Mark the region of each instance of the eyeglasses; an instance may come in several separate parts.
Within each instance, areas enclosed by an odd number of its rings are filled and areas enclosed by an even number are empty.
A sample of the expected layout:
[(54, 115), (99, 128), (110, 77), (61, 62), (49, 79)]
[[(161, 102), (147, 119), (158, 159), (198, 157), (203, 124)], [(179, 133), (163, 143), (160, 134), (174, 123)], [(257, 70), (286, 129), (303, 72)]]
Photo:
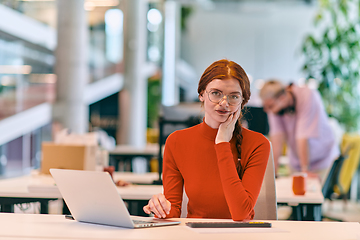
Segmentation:
[(217, 90), (212, 90), (208, 92), (207, 91), (209, 100), (214, 103), (218, 103), (219, 104), (224, 98), (226, 96), (226, 99), (229, 105), (234, 106), (235, 106), (239, 105), (242, 101), (243, 99), (240, 93), (233, 93), (226, 95), (222, 93), (221, 91)]

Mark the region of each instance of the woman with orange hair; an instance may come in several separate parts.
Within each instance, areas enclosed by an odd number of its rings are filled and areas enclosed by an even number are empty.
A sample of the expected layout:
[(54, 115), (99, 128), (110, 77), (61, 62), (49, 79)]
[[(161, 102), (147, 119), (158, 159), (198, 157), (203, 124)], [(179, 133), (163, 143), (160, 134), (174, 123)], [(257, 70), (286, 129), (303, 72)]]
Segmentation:
[(187, 217), (194, 218), (230, 218), (236, 221), (254, 219), (254, 209), (260, 190), (270, 152), (270, 143), (262, 134), (251, 131), (242, 127), (240, 122), (241, 116), (241, 111), (250, 98), (250, 83), (246, 74), (242, 67), (233, 61), (225, 60), (220, 60), (211, 64), (202, 75), (198, 87), (199, 100), (203, 103), (205, 114), (203, 122), (195, 126), (182, 130), (176, 131), (168, 137), (165, 146), (163, 168), (163, 178), (164, 194), (154, 195), (149, 201), (148, 205), (144, 206), (144, 211), (149, 214), (154, 213), (158, 218), (180, 217), (183, 192), (184, 189), (189, 200), (187, 208), (188, 212)]

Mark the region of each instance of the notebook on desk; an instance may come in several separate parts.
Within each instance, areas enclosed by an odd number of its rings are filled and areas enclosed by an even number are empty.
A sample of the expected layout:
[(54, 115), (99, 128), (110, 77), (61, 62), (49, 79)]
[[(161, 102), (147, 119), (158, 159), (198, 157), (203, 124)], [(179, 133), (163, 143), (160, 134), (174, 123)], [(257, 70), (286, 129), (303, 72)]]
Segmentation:
[(175, 221), (160, 219), (155, 219), (144, 221), (143, 219), (131, 217), (109, 173), (104, 172), (76, 170), (58, 169), (50, 169), (50, 172), (54, 179), (59, 190), (71, 213), (75, 220), (83, 222), (107, 225), (130, 228), (137, 228), (161, 226), (174, 225), (181, 223), (179, 221)]

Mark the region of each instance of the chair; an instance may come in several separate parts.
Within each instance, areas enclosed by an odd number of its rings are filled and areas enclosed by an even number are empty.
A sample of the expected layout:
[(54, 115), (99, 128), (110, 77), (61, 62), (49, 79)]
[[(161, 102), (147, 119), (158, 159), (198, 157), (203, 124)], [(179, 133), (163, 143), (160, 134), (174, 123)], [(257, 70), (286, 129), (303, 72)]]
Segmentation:
[(339, 178), (339, 174), (342, 166), (345, 159), (345, 158), (342, 153), (333, 163), (333, 164), (330, 170), (322, 188), (322, 192), (324, 197), (324, 199), (331, 199), (329, 200), (333, 199), (331, 198), (334, 192), (334, 187), (337, 183)]
[[(328, 199), (331, 201), (333, 200), (334, 188), (338, 182), (339, 176), (340, 171), (342, 166), (345, 159), (345, 157), (342, 153), (333, 163), (333, 164), (330, 170), (322, 188), (322, 194), (323, 192), (324, 199)], [(321, 217), (322, 219), (326, 218), (330, 219), (334, 221), (343, 221), (342, 219), (338, 218), (331, 217), (323, 213)]]
[[(342, 199), (346, 206), (350, 188), (352, 180), (358, 168), (360, 160), (360, 135), (354, 135), (344, 134), (341, 145), (341, 154), (338, 159), (335, 160), (330, 170), (322, 189), (323, 194), (325, 199), (327, 199), (331, 201), (335, 199)], [(326, 218), (330, 219), (334, 221), (344, 221), (344, 219), (337, 217), (332, 216), (331, 209), (322, 214), (322, 218)]]
[[(271, 145), (270, 153), (263, 181), (258, 198), (254, 208), (255, 213), (254, 220), (277, 220), (277, 202), (276, 198), (275, 177), (275, 172), (273, 155), (272, 146)], [(187, 214), (187, 208), (188, 198), (184, 188), (183, 195), (181, 214), (180, 218), (186, 218)]]
[[(162, 184), (162, 176), (163, 154), (163, 147), (165, 143), (167, 138), (173, 131), (193, 126), (198, 124), (201, 123), (202, 119), (200, 117), (196, 116), (190, 116), (189, 118), (182, 120), (175, 120), (165, 119), (163, 116), (159, 117), (159, 146), (158, 161), (159, 165), (158, 170), (159, 176), (158, 180), (154, 180), (154, 184)], [(171, 127), (167, 129), (166, 128), (166, 127)]]
[(358, 168), (360, 160), (360, 135), (354, 135), (344, 134), (341, 146), (341, 149), (345, 149), (347, 157), (344, 161), (343, 165), (341, 168), (338, 181), (334, 189), (334, 191), (340, 195), (340, 196), (348, 194), (350, 188), (351, 182)]
[(332, 199), (332, 195), (335, 193), (340, 196), (344, 197), (348, 194), (353, 176), (354, 176), (359, 164), (360, 160), (360, 136), (356, 135), (352, 136), (345, 134), (341, 145), (341, 154), (338, 159), (335, 160), (330, 170), (326, 180), (323, 186), (322, 191), (325, 199)]
[(243, 116), (242, 120), (246, 121), (248, 125), (248, 129), (261, 133), (264, 135), (268, 135), (269, 131), (269, 127), (267, 114), (263, 109), (262, 107), (255, 107), (247, 106), (242, 110)]
[(254, 220), (277, 220), (277, 201), (276, 197), (275, 176), (275, 171), (273, 153), (271, 144), (270, 153), (267, 166), (264, 177), (259, 196), (254, 208), (255, 213)]
[[(346, 204), (352, 180), (359, 165), (360, 159), (360, 135), (354, 135), (344, 134), (343, 139), (341, 145), (341, 154), (338, 159), (335, 160), (329, 172), (325, 182), (323, 186), (322, 191), (325, 199), (329, 199), (331, 201), (334, 199), (338, 199), (342, 198), (345, 204)], [(342, 219), (329, 216), (323, 213), (322, 218), (327, 218), (338, 221), (343, 221)]]

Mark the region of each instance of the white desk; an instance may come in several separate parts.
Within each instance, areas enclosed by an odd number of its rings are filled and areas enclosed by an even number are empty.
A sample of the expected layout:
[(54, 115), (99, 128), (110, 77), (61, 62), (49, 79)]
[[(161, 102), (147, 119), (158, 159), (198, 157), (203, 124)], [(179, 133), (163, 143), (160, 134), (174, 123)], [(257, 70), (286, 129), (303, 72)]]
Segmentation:
[[(305, 195), (295, 195), (292, 190), (292, 178), (290, 177), (276, 179), (276, 189), (277, 203), (280, 205), (287, 205), (293, 207), (295, 219), (302, 220), (321, 221), (321, 208), (324, 198), (321, 189), (321, 184), (317, 179), (309, 178), (306, 180), (307, 190)], [(150, 185), (136, 185), (123, 188), (119, 188), (120, 195), (125, 199), (137, 201), (135, 199), (143, 200), (150, 199), (152, 195), (159, 193), (163, 191), (162, 186)], [(153, 173), (142, 174), (124, 173), (118, 173), (113, 177), (116, 179), (122, 179), (131, 182), (152, 183), (154, 179), (157, 175)]]
[[(1, 211), (11, 212), (11, 206), (16, 203), (27, 202), (38, 202), (42, 203), (42, 213), (46, 213), (47, 203), (49, 200), (62, 198), (54, 182), (50, 175), (39, 174), (35, 172), (34, 174), (16, 178), (0, 180), (0, 204), (3, 206)], [(321, 220), (321, 205), (324, 200), (321, 191), (320, 183), (316, 180), (308, 179), (308, 190), (304, 196), (297, 196), (293, 194), (291, 186), (292, 182), (291, 178), (276, 178), (277, 203), (281, 204), (285, 204), (293, 207), (297, 213), (299, 220)], [(124, 187), (118, 187), (119, 194), (132, 205), (130, 212), (139, 214), (141, 212), (141, 205), (147, 202), (154, 194), (161, 193), (163, 190), (162, 186), (156, 185), (132, 185)], [(131, 182), (144, 183), (144, 184), (151, 183), (157, 178), (157, 173), (137, 174), (126, 172), (114, 172), (114, 181), (119, 179)], [(305, 214), (304, 213), (308, 215), (304, 217), (299, 217)], [(13, 204), (10, 200), (14, 202)]]
[(288, 205), (292, 207), (294, 212), (294, 215), (297, 220), (310, 220), (321, 221), (321, 206), (324, 201), (320, 182), (318, 179), (310, 178), (306, 178), (306, 191), (305, 195), (295, 195), (292, 190), (292, 177), (282, 177), (276, 179), (276, 187), (277, 203), (281, 205), (282, 204)]
[[(299, 195), (295, 195), (292, 190), (292, 177), (284, 177), (276, 179), (276, 192), (277, 200), (278, 204), (285, 204), (294, 207), (295, 211), (300, 211), (298, 219), (303, 220), (304, 219), (299, 217), (305, 213), (307, 209), (308, 218), (305, 217), (306, 220), (321, 220), (321, 206), (324, 201), (324, 198), (321, 190), (321, 186), (320, 182), (316, 179), (308, 178), (306, 183), (307, 187), (306, 194), (301, 196)], [(131, 182), (138, 182), (148, 184), (153, 182), (153, 180), (157, 178), (157, 174), (155, 173), (138, 174), (130, 173), (116, 173), (114, 176), (115, 179), (120, 179)], [(162, 191), (162, 188), (155, 186), (134, 186), (128, 189), (124, 188), (119, 190), (123, 197), (127, 197), (130, 196), (134, 198), (138, 195), (136, 188), (142, 188), (144, 195), (148, 194), (149, 197)], [(133, 194), (130, 192), (134, 191)]]
[[(14, 204), (34, 202), (41, 202), (41, 213), (48, 213), (48, 204), (49, 200), (61, 199), (62, 197), (51, 175), (43, 174), (39, 174), (36, 170), (29, 175), (19, 177), (0, 180), (0, 203), (2, 212), (14, 212), (13, 206)], [(145, 202), (149, 200), (154, 193), (162, 192), (162, 186), (156, 185), (132, 185), (124, 187), (118, 187), (118, 190), (123, 199), (131, 203), (130, 206), (138, 204), (140, 202)], [(159, 176), (155, 173), (151, 173), (143, 175), (128, 173), (114, 173), (114, 180), (123, 180), (131, 182), (144, 183), (151, 182)], [(132, 206), (132, 211), (130, 211), (135, 213), (136, 208), (142, 208), (136, 206)]]
[(53, 184), (53, 181), (51, 177), (44, 175), (32, 174), (19, 177), (0, 180), (0, 200), (1, 212), (14, 212), (14, 204), (26, 203), (35, 202), (40, 202), (41, 206), (40, 209), (40, 213), (48, 213), (48, 202), (55, 199), (62, 198), (57, 189), (53, 190), (46, 191), (40, 192), (30, 192), (28, 189), (28, 185), (42, 185), (47, 186)]
[[(295, 195), (292, 190), (292, 177), (285, 177), (276, 179), (276, 189), (277, 203), (281, 205), (287, 205), (292, 206), (295, 212), (295, 216), (297, 220), (314, 220), (321, 221), (321, 206), (324, 201), (324, 198), (321, 189), (321, 184), (317, 179), (309, 178), (306, 180), (307, 190), (305, 195)], [(152, 173), (143, 174), (123, 173), (119, 173), (115, 176), (127, 181), (131, 182), (152, 183), (153, 180), (156, 179), (156, 174)], [(153, 195), (162, 192), (162, 188), (155, 186), (141, 186), (144, 195), (148, 194), (149, 198)], [(136, 187), (141, 187), (139, 186), (126, 189), (120, 189), (119, 191), (122, 196), (125, 197), (131, 196), (133, 198), (140, 194), (136, 192)]]
[[(62, 198), (60, 193), (55, 185), (55, 182), (51, 176), (47, 174), (39, 174), (36, 170), (29, 175), (0, 180), (0, 197), (16, 197), (39, 198)], [(155, 191), (162, 191), (162, 186), (156, 185), (132, 185), (124, 187), (118, 187), (119, 193), (125, 198), (132, 198), (135, 194), (138, 199), (149, 199)], [(137, 174), (126, 172), (115, 172), (113, 176), (115, 181), (120, 180), (124, 180), (133, 183), (147, 184), (157, 179), (157, 173)]]
[(115, 180), (120, 180), (120, 179), (131, 183), (142, 184), (152, 184), (154, 181), (159, 179), (159, 174), (156, 172), (151, 172), (143, 174), (139, 174), (131, 172), (115, 172), (114, 171), (113, 176)]
[(159, 150), (159, 144), (146, 144), (144, 148), (138, 148), (128, 145), (117, 145), (114, 150), (110, 151), (109, 154), (114, 155), (133, 155), (137, 156), (143, 154), (153, 155), (157, 155)]
[(62, 215), (19, 214), (10, 213), (0, 213), (0, 225), (2, 229), (0, 232), (0, 239), (55, 239), (59, 240), (68, 239), (74, 240), (93, 239), (128, 239), (169, 240), (192, 239), (205, 240), (225, 239), (229, 240), (236, 239), (248, 239), (261, 240), (265, 239), (288, 240), (315, 240), (322, 239), (331, 240), (360, 239), (360, 227), (359, 223), (351, 222), (310, 222), (288, 221), (272, 221), (272, 228), (262, 229), (215, 229), (195, 230), (185, 226), (185, 222), (190, 221), (218, 221), (211, 219), (179, 219), (182, 223), (176, 226), (163, 227), (140, 229), (128, 229), (83, 223), (65, 219)]
[[(58, 189), (55, 185), (55, 182), (51, 176), (51, 175), (34, 174), (31, 176), (23, 177), (31, 180), (29, 185), (24, 181), (21, 187), (22, 191), (16, 195), (20, 197), (22, 196), (26, 196), (47, 197), (60, 198), (62, 197)], [(119, 193), (124, 200), (149, 200), (154, 194), (161, 193), (163, 189), (162, 185), (129, 185), (122, 187), (117, 187)], [(152, 173), (146, 174), (140, 174), (126, 173), (116, 172), (113, 176), (115, 181), (119, 180), (123, 180), (131, 182), (143, 183), (152, 182), (152, 179), (158, 175)], [(23, 190), (26, 188), (26, 191)]]
[(293, 206), (303, 203), (316, 204), (321, 204), (324, 202), (324, 198), (322, 192), (320, 181), (316, 179), (312, 178), (306, 178), (306, 191), (305, 195), (295, 195), (292, 190), (292, 179), (293, 178), (289, 177), (276, 178), (276, 185), (277, 203), (286, 203)]

